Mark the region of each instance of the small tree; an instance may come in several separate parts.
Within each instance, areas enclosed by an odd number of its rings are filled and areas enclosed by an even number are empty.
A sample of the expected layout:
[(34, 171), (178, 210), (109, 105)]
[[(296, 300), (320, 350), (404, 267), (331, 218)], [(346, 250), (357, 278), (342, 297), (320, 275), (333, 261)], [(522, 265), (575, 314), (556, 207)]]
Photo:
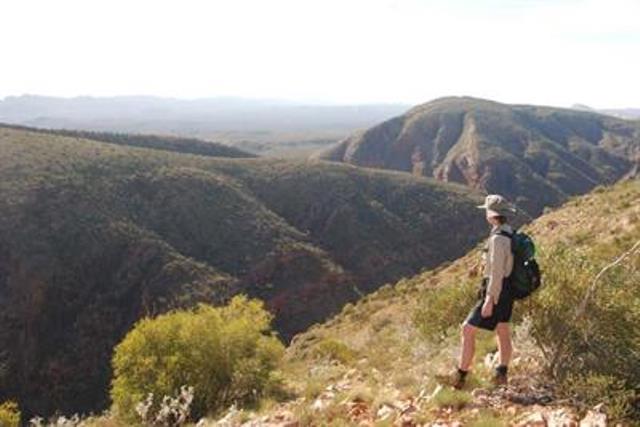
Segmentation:
[(285, 348), (272, 333), (270, 327), (272, 317), (263, 307), (261, 302), (241, 296), (233, 299), (227, 306), (217, 308), (201, 304), (195, 310), (173, 312), (150, 319), (140, 320), (116, 348), (113, 360), (114, 376), (111, 393), (115, 411), (125, 419), (132, 420), (136, 418), (136, 405), (152, 394), (157, 400), (152, 403), (150, 410), (157, 411), (164, 396), (174, 396), (184, 385), (193, 387), (192, 415), (198, 417), (220, 410), (234, 403), (242, 405), (254, 401), (260, 397), (273, 379), (273, 373)]
[(8, 401), (0, 404), (0, 426), (5, 427), (18, 427), (20, 424), (21, 413), (20, 412), (18, 406), (14, 401)]
[(561, 385), (564, 392), (588, 404), (606, 402), (611, 416), (618, 418), (640, 415), (637, 403), (640, 380), (640, 369), (638, 363), (640, 356), (640, 331), (637, 326), (640, 322), (640, 244), (636, 244), (631, 250), (624, 249), (625, 244), (615, 243), (594, 244), (586, 251), (558, 244), (551, 252), (541, 254), (541, 263), (544, 267), (544, 286), (528, 305), (533, 335), (544, 354), (549, 372)]

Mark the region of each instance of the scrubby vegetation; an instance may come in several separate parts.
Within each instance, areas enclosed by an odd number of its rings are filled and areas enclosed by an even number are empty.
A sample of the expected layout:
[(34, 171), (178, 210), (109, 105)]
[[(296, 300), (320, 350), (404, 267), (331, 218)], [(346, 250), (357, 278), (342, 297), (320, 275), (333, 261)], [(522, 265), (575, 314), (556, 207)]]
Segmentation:
[[(17, 399), (27, 416), (96, 411), (108, 407), (109, 355), (137, 319), (179, 308), (189, 308), (200, 302), (221, 305), (240, 292), (263, 300), (275, 316), (274, 324), (283, 340), (340, 310), (343, 305), (384, 284), (460, 255), (483, 235), (475, 207), (479, 199), (462, 188), (399, 174), (318, 162), (212, 158), (98, 142), (79, 138), (0, 127), (0, 367), (0, 399)], [(453, 235), (439, 226), (446, 221), (459, 231)]]
[[(368, 417), (375, 419), (390, 412), (400, 420), (402, 410), (388, 411), (382, 401), (391, 400), (396, 408), (411, 404), (417, 410), (411, 419), (423, 422), (452, 419), (471, 425), (508, 425), (521, 419), (536, 402), (546, 405), (544, 417), (559, 417), (566, 420), (581, 416), (600, 403), (610, 419), (626, 424), (638, 421), (637, 364), (640, 348), (636, 325), (638, 321), (640, 253), (637, 244), (640, 238), (640, 182), (633, 180), (610, 187), (603, 187), (589, 195), (573, 199), (527, 226), (526, 231), (535, 238), (543, 271), (543, 287), (530, 299), (516, 304), (514, 321), (516, 354), (511, 369), (512, 386), (507, 393), (493, 392), (488, 385), (496, 346), (492, 334), (481, 333), (477, 347), (477, 357), (469, 387), (461, 393), (438, 390), (434, 377), (454, 367), (459, 343), (459, 326), (476, 298), (477, 268), (480, 251), (474, 251), (453, 263), (383, 288), (345, 309), (332, 320), (297, 337), (287, 352), (287, 368), (292, 378), (305, 378), (302, 382), (311, 405), (321, 402), (329, 407), (344, 397), (334, 397), (326, 390), (355, 388), (364, 383), (373, 391), (367, 410)], [(334, 340), (340, 340), (355, 357), (338, 360), (329, 353), (324, 363), (316, 355)], [(340, 414), (355, 423), (349, 416), (349, 404), (344, 404)], [(487, 408), (488, 412), (477, 415), (472, 408)]]
[[(533, 334), (543, 351), (548, 371), (560, 383), (563, 394), (587, 405), (593, 405), (604, 402), (612, 414), (619, 418), (634, 416), (640, 418), (639, 408), (635, 407), (640, 397), (636, 386), (640, 383), (640, 370), (637, 363), (640, 356), (640, 332), (637, 327), (640, 317), (640, 290), (637, 285), (640, 281), (640, 251), (636, 251), (634, 256), (603, 274), (598, 275), (612, 261), (611, 254), (622, 254), (629, 250), (628, 238), (633, 237), (640, 242), (640, 229), (636, 226), (634, 231), (627, 234), (620, 240), (604, 243), (591, 242), (588, 249), (575, 249), (571, 246), (560, 245), (544, 257), (547, 266), (545, 287), (534, 301), (528, 313), (533, 322)], [(592, 294), (588, 293), (591, 286), (597, 287)]]
[(276, 387), (274, 372), (284, 350), (283, 345), (270, 332), (271, 315), (264, 309), (261, 302), (236, 296), (228, 306), (217, 308), (202, 305), (191, 311), (178, 311), (139, 321), (116, 348), (113, 360), (114, 377), (111, 395), (116, 412), (131, 421), (137, 420), (136, 405), (151, 396), (145, 412), (156, 413), (163, 396), (174, 396), (184, 385), (193, 387), (192, 415), (196, 417), (214, 413), (233, 404), (242, 405), (256, 402), (268, 389)]
[[(575, 218), (567, 219), (567, 212), (561, 217), (570, 224), (564, 224), (555, 219), (561, 214), (551, 214), (541, 220), (558, 233), (552, 244), (546, 243), (539, 222), (533, 226), (533, 234), (540, 236), (542, 244), (539, 259), (544, 271), (544, 286), (535, 296), (522, 305), (518, 316), (530, 319), (532, 336), (542, 353), (545, 371), (554, 381), (564, 396), (584, 405), (606, 403), (611, 415), (617, 418), (640, 417), (636, 406), (638, 401), (637, 386), (640, 382), (640, 374), (636, 362), (640, 356), (640, 332), (636, 326), (640, 320), (640, 246), (640, 229), (638, 205), (640, 189), (637, 181), (619, 185), (614, 189), (596, 191), (593, 195), (569, 204), (566, 210), (575, 214)], [(427, 338), (440, 339), (455, 331), (457, 324), (473, 301), (472, 287), (458, 279), (441, 286), (425, 290), (415, 317), (416, 324)]]
[(145, 134), (138, 134), (105, 132), (59, 129), (43, 129), (33, 128), (16, 125), (4, 125), (0, 124), (2, 127), (19, 130), (42, 133), (48, 135), (58, 135), (85, 139), (104, 142), (116, 145), (147, 148), (172, 152), (216, 157), (243, 158), (256, 157), (253, 155), (234, 147), (222, 144), (191, 138)]
[(0, 426), (5, 427), (18, 427), (20, 424), (21, 415), (17, 403), (11, 401), (7, 401), (0, 404)]
[[(639, 301), (640, 186), (637, 180), (597, 189), (588, 196), (574, 198), (526, 227), (538, 244), (545, 285), (531, 299), (516, 306), (516, 352), (511, 374), (515, 397), (489, 390), (488, 382), (496, 346), (491, 335), (482, 333), (469, 389), (456, 394), (437, 387), (436, 374), (453, 367), (460, 323), (476, 295), (478, 251), (449, 264), (442, 263), (462, 253), (485, 233), (484, 220), (474, 206), (478, 199), (459, 188), (405, 175), (317, 162), (295, 162), (258, 159), (215, 159), (0, 128), (0, 211), (0, 400), (16, 399), (25, 415), (76, 412), (107, 408), (111, 349), (142, 319), (115, 351), (112, 396), (117, 410), (127, 420), (157, 420), (164, 408), (176, 408), (174, 418), (189, 414), (218, 416), (233, 402), (250, 406), (224, 414), (225, 418), (249, 420), (287, 408), (276, 416), (339, 425), (375, 420), (387, 425), (408, 416), (423, 423), (455, 420), (478, 424), (515, 422), (531, 403), (564, 404), (580, 414), (600, 402), (612, 420), (637, 420), (640, 375), (635, 366), (640, 354)], [(284, 338), (342, 309), (339, 314), (295, 337), (280, 362), (282, 347), (267, 331), (271, 317), (255, 302), (231, 297), (241, 293), (264, 300)], [(284, 403), (266, 398), (276, 381), (274, 372), (297, 398)], [(231, 300), (229, 308), (196, 307), (200, 301), (220, 306)], [(106, 413), (91, 422), (110, 424), (114, 419)]]

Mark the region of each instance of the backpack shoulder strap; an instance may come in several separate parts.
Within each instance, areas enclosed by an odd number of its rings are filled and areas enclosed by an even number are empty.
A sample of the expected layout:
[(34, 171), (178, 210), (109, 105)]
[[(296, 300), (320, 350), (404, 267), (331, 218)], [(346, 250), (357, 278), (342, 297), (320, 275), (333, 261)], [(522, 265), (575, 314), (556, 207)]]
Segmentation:
[(515, 252), (515, 245), (513, 237), (517, 234), (517, 230), (513, 230), (512, 234), (502, 229), (492, 233), (492, 235), (500, 235), (506, 237), (510, 239), (510, 241), (511, 251), (513, 255)]
[(510, 233), (504, 230), (499, 230), (491, 234), (497, 235), (501, 235), (507, 237), (511, 239), (516, 233), (515, 229), (512, 233)]

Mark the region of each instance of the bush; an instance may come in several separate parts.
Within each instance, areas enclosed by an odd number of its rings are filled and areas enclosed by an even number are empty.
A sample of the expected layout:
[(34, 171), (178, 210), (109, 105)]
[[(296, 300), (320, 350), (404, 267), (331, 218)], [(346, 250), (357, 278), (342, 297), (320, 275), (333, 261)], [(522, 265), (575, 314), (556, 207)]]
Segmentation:
[(0, 426), (5, 427), (18, 427), (20, 424), (21, 413), (20, 412), (18, 406), (14, 401), (8, 401), (0, 404)]
[(113, 360), (114, 376), (111, 395), (116, 413), (129, 421), (135, 419), (135, 406), (152, 394), (159, 400), (152, 402), (151, 411), (157, 411), (164, 396), (175, 396), (183, 386), (193, 387), (192, 415), (197, 417), (216, 412), (234, 403), (241, 405), (255, 402), (270, 386), (276, 366), (283, 354), (284, 348), (270, 330), (271, 315), (265, 311), (261, 302), (243, 297), (235, 297), (228, 306), (216, 308), (204, 304), (191, 311), (175, 311), (155, 318), (140, 320), (116, 348)]
[(356, 355), (355, 351), (353, 350), (341, 341), (330, 338), (325, 338), (319, 342), (315, 351), (317, 356), (329, 358), (329, 359), (338, 361), (344, 364), (347, 364), (351, 362), (355, 359)]
[(432, 403), (440, 408), (451, 408), (457, 410), (461, 409), (472, 402), (473, 398), (468, 392), (449, 388), (441, 388), (433, 398)]
[(529, 316), (532, 321), (532, 335), (544, 353), (549, 372), (557, 380), (565, 394), (588, 404), (606, 401), (611, 405), (610, 416), (629, 415), (636, 395), (630, 392), (640, 383), (640, 330), (637, 326), (640, 321), (640, 280), (639, 257), (632, 258), (609, 270), (599, 278), (595, 293), (589, 300), (584, 317), (576, 318), (576, 310), (600, 270), (617, 256), (625, 251), (628, 243), (610, 242), (591, 246), (587, 251), (565, 246), (557, 246), (552, 251), (542, 254), (541, 263), (544, 267), (544, 287), (531, 299)]
[(559, 247), (544, 256), (544, 287), (530, 304), (533, 335), (545, 352), (553, 374), (560, 378), (572, 373), (591, 372), (628, 379), (635, 384), (640, 383), (640, 368), (636, 363), (640, 354), (640, 330), (636, 327), (640, 321), (640, 273), (633, 265), (621, 265), (602, 276), (597, 286), (595, 295), (590, 299), (584, 316), (576, 320), (576, 309), (581, 303), (587, 290), (600, 270), (611, 259), (601, 260), (596, 254), (603, 249), (596, 247), (590, 254), (564, 247)]
[(633, 416), (633, 402), (637, 401), (640, 397), (639, 392), (628, 387), (623, 380), (617, 379), (611, 376), (597, 374), (581, 373), (583, 374), (569, 376), (562, 385), (560, 391), (565, 395), (570, 397), (586, 410), (598, 404), (603, 404), (608, 416), (615, 420), (619, 420)]

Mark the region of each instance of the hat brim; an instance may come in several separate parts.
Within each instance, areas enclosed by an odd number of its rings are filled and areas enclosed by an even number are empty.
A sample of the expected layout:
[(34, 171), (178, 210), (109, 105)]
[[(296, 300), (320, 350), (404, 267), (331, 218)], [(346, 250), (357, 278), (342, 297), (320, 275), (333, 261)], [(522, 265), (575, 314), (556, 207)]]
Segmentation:
[(498, 211), (490, 209), (485, 205), (478, 205), (477, 208), (486, 210), (486, 212), (487, 216), (491, 217), (496, 216), (509, 216), (515, 213), (515, 208), (512, 208)]

